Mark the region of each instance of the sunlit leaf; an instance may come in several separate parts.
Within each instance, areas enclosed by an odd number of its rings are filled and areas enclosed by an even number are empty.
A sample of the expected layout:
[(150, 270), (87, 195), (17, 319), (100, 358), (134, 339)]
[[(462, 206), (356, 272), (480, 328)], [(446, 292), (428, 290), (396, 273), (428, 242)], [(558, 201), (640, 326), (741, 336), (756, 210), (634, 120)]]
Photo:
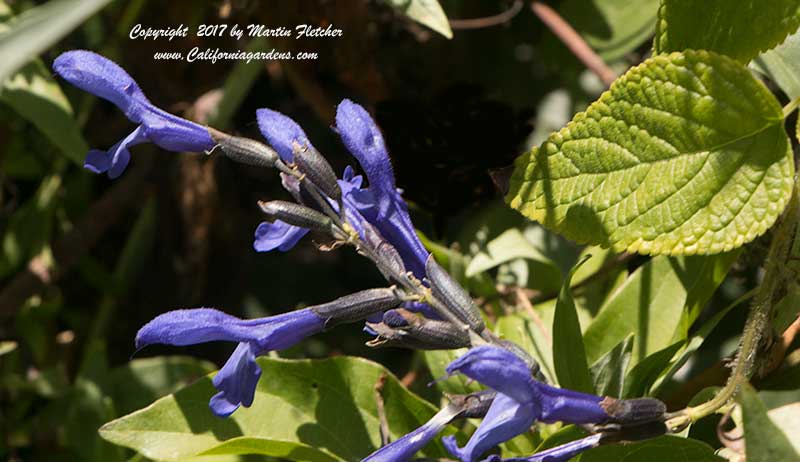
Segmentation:
[(578, 242), (607, 245), (621, 251), (675, 255), (720, 253), (740, 246), (766, 231), (775, 221), (790, 198), (794, 168), (789, 140), (782, 126), (782, 109), (773, 95), (741, 65), (724, 56), (702, 51), (689, 51), (651, 58), (619, 78), (610, 90), (546, 142), (517, 159), (506, 201), (525, 215)]

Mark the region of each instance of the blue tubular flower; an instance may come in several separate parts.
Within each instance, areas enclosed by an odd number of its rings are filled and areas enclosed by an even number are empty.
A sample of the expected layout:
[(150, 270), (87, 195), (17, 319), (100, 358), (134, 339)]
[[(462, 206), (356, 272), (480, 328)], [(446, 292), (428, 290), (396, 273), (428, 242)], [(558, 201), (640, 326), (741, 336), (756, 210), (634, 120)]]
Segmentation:
[(392, 166), (381, 134), (376, 124), (365, 109), (349, 100), (345, 99), (337, 106), (336, 127), (346, 147), (355, 156), (366, 173), (369, 184), (368, 188), (356, 190), (351, 193), (351, 199), (365, 218), (378, 229), (385, 238), (397, 248), (407, 268), (421, 279), (425, 274), (425, 263), (428, 253), (416, 234), (408, 212), (407, 205), (396, 187)]
[(109, 178), (115, 178), (122, 174), (130, 159), (129, 147), (149, 141), (168, 151), (189, 152), (199, 152), (212, 149), (215, 144), (212, 140), (206, 127), (170, 114), (154, 106), (143, 93), (135, 81), (120, 66), (104, 57), (92, 52), (83, 50), (76, 50), (63, 53), (54, 61), (53, 68), (58, 74), (72, 84), (83, 90), (110, 101), (122, 110), (127, 118), (138, 125), (134, 131), (107, 151), (92, 150), (87, 155), (85, 163), (86, 168), (96, 173), (106, 172)]
[(433, 416), (430, 420), (420, 427), (397, 440), (377, 450), (362, 460), (362, 462), (405, 462), (421, 449), (440, 432), (444, 429), (444, 427), (460, 413), (460, 410), (453, 406), (447, 406)]
[(599, 446), (602, 434), (594, 434), (578, 440), (577, 440), (540, 452), (528, 457), (503, 459), (496, 455), (492, 455), (486, 458), (483, 462), (565, 462), (584, 451)]
[(309, 308), (269, 317), (250, 320), (243, 320), (213, 309), (202, 308), (167, 312), (153, 319), (139, 330), (136, 337), (136, 349), (157, 343), (181, 346), (214, 341), (232, 341), (240, 343), (227, 362), (213, 379), (213, 384), (219, 391), (210, 401), (211, 410), (220, 417), (228, 416), (241, 405), (249, 407), (252, 403), (256, 387), (261, 371), (254, 359), (270, 351), (289, 348), (305, 338), (323, 330), (326, 320), (317, 315)]
[(458, 448), (453, 438), (446, 438), (444, 442), (449, 451), (464, 462), (475, 462), (486, 451), (496, 445), (528, 430), (536, 420), (550, 423), (560, 421), (577, 424), (606, 422), (611, 418), (600, 404), (603, 398), (596, 396), (557, 388), (535, 381), (524, 361), (507, 350), (491, 346), (481, 346), (471, 350), (448, 366), (448, 374), (459, 372), (494, 389), (498, 394), (482, 423), (463, 448)]

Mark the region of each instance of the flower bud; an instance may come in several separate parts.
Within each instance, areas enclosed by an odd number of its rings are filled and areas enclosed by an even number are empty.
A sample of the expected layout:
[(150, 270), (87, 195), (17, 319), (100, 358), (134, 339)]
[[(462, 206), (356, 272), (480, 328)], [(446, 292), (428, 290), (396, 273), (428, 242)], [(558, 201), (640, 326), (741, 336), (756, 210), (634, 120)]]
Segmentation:
[(302, 146), (294, 142), (293, 147), (293, 159), (299, 170), (315, 185), (325, 194), (336, 201), (341, 203), (342, 192), (337, 180), (336, 175), (332, 168), (325, 158), (314, 148), (308, 145)]
[(478, 308), (466, 290), (445, 271), (434, 259), (431, 254), (426, 263), (426, 271), (434, 296), (442, 301), (460, 320), (468, 325), (473, 330), (479, 333), (483, 331), (485, 326)]
[(258, 204), (262, 211), (269, 217), (273, 219), (278, 219), (292, 225), (304, 228), (328, 231), (331, 229), (332, 222), (330, 218), (310, 208), (290, 202), (284, 201), (277, 200), (267, 202), (259, 201)]
[(385, 277), (390, 280), (396, 277), (396, 275), (405, 273), (406, 271), (402, 258), (394, 246), (384, 239), (379, 232), (370, 224), (365, 221), (362, 225), (364, 230), (364, 240), (382, 259), (389, 267), (392, 272), (388, 272), (387, 269), (380, 266), (377, 267)]
[(395, 287), (364, 290), (353, 294), (342, 297), (327, 303), (310, 307), (314, 313), (325, 320), (326, 328), (343, 323), (348, 323), (363, 320), (373, 314), (394, 308), (401, 304), (402, 300)]
[(212, 128), (208, 126), (208, 132), (211, 138), (216, 144), (220, 146), (225, 156), (236, 162), (258, 167), (273, 167), (279, 158), (277, 153), (273, 149), (266, 145), (257, 141), (248, 138), (232, 136)]
[(660, 400), (653, 398), (641, 398), (620, 400), (609, 397), (605, 397), (600, 403), (600, 405), (610, 417), (610, 422), (622, 424), (623, 425), (662, 421), (666, 412), (666, 405)]
[(404, 318), (407, 324), (401, 326), (399, 322), (391, 322), (392, 326), (386, 322), (376, 323), (367, 323), (368, 327), (377, 334), (376, 338), (366, 343), (371, 347), (397, 347), (413, 349), (428, 350), (453, 349), (467, 347), (471, 344), (468, 333), (449, 322), (432, 320), (421, 318), (405, 310), (394, 310)]

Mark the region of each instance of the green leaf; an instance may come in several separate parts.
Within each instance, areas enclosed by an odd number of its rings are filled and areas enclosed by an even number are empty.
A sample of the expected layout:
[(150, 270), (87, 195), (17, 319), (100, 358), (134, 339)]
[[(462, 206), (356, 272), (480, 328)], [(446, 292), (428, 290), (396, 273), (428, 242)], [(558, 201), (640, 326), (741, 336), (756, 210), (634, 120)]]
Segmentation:
[[(686, 337), (686, 312), (697, 306), (702, 307), (722, 281), (727, 270), (733, 262), (730, 253), (707, 257), (699, 256), (678, 258), (658, 257), (654, 258), (637, 269), (606, 303), (584, 333), (584, 340), (589, 362), (593, 362), (631, 334), (635, 334), (632, 364)], [(720, 266), (726, 270), (717, 270)]]
[(737, 399), (741, 406), (746, 446), (746, 458), (748, 462), (772, 462), (776, 461), (795, 462), (800, 461), (800, 457), (785, 434), (777, 427), (767, 414), (767, 410), (750, 384), (741, 384), (741, 389)]
[[(459, 349), (455, 350), (438, 350), (420, 351), (433, 378), (436, 379), (447, 377), (446, 367), (453, 361), (462, 356), (468, 349)], [(461, 374), (457, 374), (447, 378), (446, 380), (438, 380), (435, 385), (443, 392), (451, 394), (468, 394), (480, 390), (481, 386), (477, 382), (470, 380)]]
[(594, 391), (592, 379), (590, 375), (582, 334), (574, 301), (572, 297), (570, 287), (572, 277), (577, 269), (587, 260), (585, 258), (574, 266), (565, 279), (556, 303), (552, 327), (553, 338), (552, 353), (556, 376), (561, 387), (583, 392), (590, 393)]
[(680, 341), (669, 346), (646, 357), (632, 368), (626, 379), (623, 390), (622, 397), (629, 398), (647, 396), (653, 384), (669, 366), (671, 360), (677, 351), (683, 346), (684, 342)]
[(655, 27), (659, 0), (567, 0), (562, 2), (559, 10), (561, 14), (567, 21), (603, 59), (610, 61), (618, 59), (636, 48), (653, 35)]
[(549, 265), (554, 265), (554, 263), (526, 238), (520, 230), (512, 228), (507, 230), (487, 243), (485, 247), (475, 254), (466, 269), (466, 276), (471, 277), (481, 272), (495, 267), (503, 263), (519, 258), (537, 261)]
[(633, 345), (633, 335), (630, 335), (594, 363), (590, 369), (594, 386), (594, 394), (618, 398), (622, 398), (622, 392), (625, 382), (625, 376), (631, 357)]
[(690, 2), (683, 0), (663, 0), (659, 12), (654, 48), (656, 53), (664, 53), (689, 49), (704, 49), (727, 55), (745, 64), (762, 52), (776, 46), (800, 26), (800, 0), (773, 0), (767, 4), (759, 0), (740, 0), (733, 5), (729, 0), (705, 0), (701, 2)]
[(755, 58), (751, 65), (766, 75), (777, 84), (786, 94), (791, 100), (800, 97), (800, 32), (796, 32), (791, 35), (779, 46), (771, 50), (766, 51), (759, 56)]
[(437, 0), (387, 0), (392, 7), (410, 18), (428, 27), (447, 38), (451, 39), (453, 35), (448, 19)]
[(724, 460), (714, 454), (714, 450), (707, 444), (696, 440), (683, 438), (676, 436), (668, 435), (645, 441), (628, 444), (620, 444), (606, 445), (588, 451), (580, 456), (580, 462), (711, 462), (724, 462)]
[[(375, 386), (381, 376), (387, 376), (382, 391), (390, 433), (393, 440), (413, 430), (428, 420), (437, 411), (434, 407), (402, 387), (396, 377), (377, 364), (363, 359), (348, 357), (337, 357), (323, 360), (288, 360), (261, 358), (257, 361), (263, 372), (257, 388), (254, 403), (250, 408), (240, 408), (228, 419), (216, 418), (208, 408), (208, 400), (215, 392), (209, 376), (176, 393), (160, 399), (150, 406), (107, 424), (100, 429), (101, 436), (114, 443), (131, 448), (154, 460), (177, 461), (200, 455), (256, 454), (301, 461), (330, 462), (361, 459), (380, 446), (379, 424), (375, 394)], [(444, 456), (444, 450), (437, 441), (423, 451), (429, 457)]]
[(25, 64), (53, 45), (95, 13), (108, 4), (111, 0), (52, 0), (44, 4), (26, 11), (17, 18), (9, 23), (0, 33), (0, 84)]
[(85, 156), (89, 149), (74, 118), (72, 107), (59, 87), (41, 61), (37, 60), (28, 64), (22, 69), (7, 80), (0, 93), (0, 101), (5, 103), (31, 123), (40, 131), (71, 160), (82, 167)]
[(521, 213), (574, 240), (613, 247), (620, 251), (670, 255), (709, 254), (727, 251), (747, 243), (771, 227), (790, 199), (794, 168), (789, 140), (782, 126), (782, 108), (772, 94), (746, 68), (726, 57), (701, 50), (654, 57), (631, 69), (583, 113), (578, 113), (566, 127), (550, 136), (544, 144), (517, 158), (506, 201)]
[(735, 300), (722, 310), (716, 313), (702, 325), (686, 344), (683, 350), (671, 364), (666, 373), (656, 381), (652, 390), (653, 395), (658, 395), (661, 388), (686, 362), (700, 347), (722, 319), (734, 308), (740, 305), (754, 294), (753, 290)]
[(104, 388), (112, 398), (116, 409), (119, 414), (126, 414), (146, 406), (161, 397), (175, 392), (216, 369), (212, 363), (185, 356), (161, 356), (152, 358), (136, 359), (111, 371), (105, 379)]

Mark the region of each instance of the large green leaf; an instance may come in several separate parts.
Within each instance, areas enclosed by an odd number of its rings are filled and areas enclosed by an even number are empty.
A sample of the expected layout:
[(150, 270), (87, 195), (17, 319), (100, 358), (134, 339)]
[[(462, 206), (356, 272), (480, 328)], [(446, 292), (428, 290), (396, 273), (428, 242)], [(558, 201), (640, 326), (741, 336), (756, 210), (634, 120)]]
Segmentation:
[(567, 0), (561, 3), (559, 10), (561, 14), (581, 35), (594, 50), (605, 60), (614, 60), (620, 58), (637, 47), (653, 35), (655, 27), (659, 0)]
[(746, 383), (741, 386), (738, 401), (741, 406), (746, 446), (746, 458), (748, 462), (772, 462), (776, 461), (787, 462), (800, 462), (800, 456), (795, 450), (787, 437), (768, 416), (766, 408), (751, 385)]
[(586, 112), (578, 113), (566, 127), (550, 136), (543, 145), (517, 158), (506, 201), (525, 215), (574, 240), (609, 246), (619, 250), (649, 254), (713, 254), (736, 248), (760, 235), (774, 223), (790, 198), (794, 168), (789, 140), (782, 126), (782, 109), (772, 94), (747, 69), (727, 57), (703, 51), (687, 51), (649, 59), (617, 80)]
[(779, 85), (782, 90), (792, 99), (800, 97), (800, 32), (796, 32), (791, 35), (779, 46), (773, 49), (767, 51), (755, 58), (751, 65), (768, 76)]
[(721, 462), (725, 462), (722, 458), (715, 455), (713, 449), (704, 442), (670, 435), (636, 443), (607, 445), (585, 452), (580, 458), (580, 462)]
[(795, 31), (800, 25), (800, 0), (773, 0), (767, 3), (760, 0), (740, 0), (733, 4), (728, 0), (709, 0), (691, 2), (683, 0), (662, 0), (654, 43), (655, 53), (661, 53), (691, 49), (704, 49), (727, 55), (746, 64), (761, 52), (770, 49), (782, 42), (787, 35)]
[[(686, 312), (696, 311), (695, 306), (702, 307), (722, 281), (727, 270), (733, 262), (730, 253), (713, 256), (698, 256), (677, 258), (657, 257), (638, 268), (607, 302), (583, 334), (589, 363), (592, 363), (632, 333), (635, 335), (632, 364), (686, 337)], [(726, 271), (717, 271), (717, 267), (723, 267)]]
[(20, 15), (17, 19), (10, 23), (8, 28), (0, 33), (0, 84), (26, 63), (54, 44), (92, 15), (108, 4), (111, 0), (52, 0), (44, 4), (31, 9)]
[(410, 18), (428, 27), (447, 38), (452, 38), (453, 34), (448, 19), (437, 0), (386, 0), (390, 5)]
[[(374, 386), (384, 373), (386, 378), (382, 391), (391, 438), (396, 439), (426, 422), (435, 412), (435, 408), (404, 388), (395, 377), (380, 365), (359, 358), (338, 357), (324, 360), (288, 360), (260, 358), (258, 362), (263, 372), (252, 407), (239, 409), (230, 418), (220, 419), (211, 414), (208, 408), (208, 400), (215, 392), (208, 377), (174, 394), (163, 398), (148, 407), (103, 426), (100, 431), (102, 437), (117, 444), (135, 449), (150, 459), (172, 461), (182, 460), (200, 455), (243, 454), (258, 454), (299, 461), (332, 462), (346, 460), (359, 460), (380, 446), (379, 423)], [(445, 455), (440, 443), (431, 443), (424, 452), (429, 458)]]
[(570, 272), (565, 279), (556, 303), (552, 331), (553, 338), (552, 353), (556, 376), (561, 387), (583, 392), (590, 393), (594, 391), (593, 381), (590, 375), (587, 359), (577, 312), (570, 288), (572, 277), (580, 266), (586, 259), (579, 262)]

